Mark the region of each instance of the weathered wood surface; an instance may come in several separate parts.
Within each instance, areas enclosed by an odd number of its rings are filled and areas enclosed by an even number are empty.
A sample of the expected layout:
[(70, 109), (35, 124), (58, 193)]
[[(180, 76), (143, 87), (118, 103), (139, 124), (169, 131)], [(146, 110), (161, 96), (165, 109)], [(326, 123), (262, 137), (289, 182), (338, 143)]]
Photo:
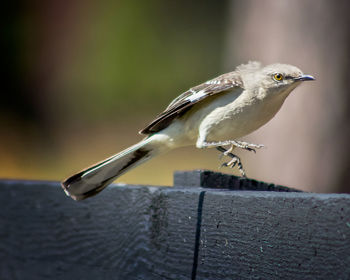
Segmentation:
[(80, 202), (76, 202), (65, 196), (57, 182), (4, 181), (0, 182), (0, 279), (284, 279), (350, 279), (350, 194), (317, 194), (292, 192), (236, 191), (193, 187), (176, 187), (172, 188), (158, 187), (113, 185), (96, 197)]
[(299, 190), (271, 183), (267, 183), (247, 178), (239, 177), (232, 175), (206, 170), (196, 170), (192, 171), (174, 171), (174, 187), (198, 187), (219, 189), (240, 190), (250, 190), (267, 191), (290, 192), (302, 192)]
[(240, 192), (231, 197), (222, 192), (207, 192), (205, 197), (202, 222), (201, 247), (199, 257), (201, 264), (197, 279), (350, 279), (350, 200), (339, 195), (320, 195), (301, 193), (276, 193), (258, 192), (249, 194)]

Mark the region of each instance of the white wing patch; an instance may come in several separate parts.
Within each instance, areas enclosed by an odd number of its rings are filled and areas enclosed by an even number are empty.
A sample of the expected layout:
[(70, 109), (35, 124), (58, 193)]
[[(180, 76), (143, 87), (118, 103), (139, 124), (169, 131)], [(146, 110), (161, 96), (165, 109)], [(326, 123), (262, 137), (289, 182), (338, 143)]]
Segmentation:
[(191, 102), (195, 102), (194, 101), (199, 99), (206, 95), (208, 93), (204, 90), (201, 90), (201, 91), (194, 93), (186, 98), (185, 100), (187, 100)]
[[(220, 89), (220, 87), (224, 87), (226, 86), (231, 87), (235, 86), (237, 84), (233, 81), (231, 81), (227, 79), (213, 79), (203, 83), (206, 85), (208, 85), (209, 86), (197, 92), (194, 91), (196, 90), (190, 89), (191, 95), (184, 99), (185, 100), (192, 102), (194, 102), (201, 99), (201, 98), (206, 96), (211, 91), (215, 91), (216, 89)], [(215, 87), (218, 86), (220, 86), (219, 87)]]
[(223, 80), (219, 80), (213, 79), (214, 80), (210, 80), (206, 82), (204, 83), (206, 84), (211, 85), (215, 84), (214, 85), (222, 84), (220, 83), (225, 82)]

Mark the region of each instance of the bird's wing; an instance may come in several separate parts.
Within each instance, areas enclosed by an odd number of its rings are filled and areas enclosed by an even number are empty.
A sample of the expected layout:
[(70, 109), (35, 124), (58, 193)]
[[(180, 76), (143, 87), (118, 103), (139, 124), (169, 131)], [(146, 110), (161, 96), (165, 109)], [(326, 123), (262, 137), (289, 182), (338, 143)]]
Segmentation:
[(141, 134), (149, 134), (157, 132), (165, 128), (170, 124), (172, 120), (182, 115), (199, 102), (211, 96), (225, 92), (234, 88), (239, 87), (243, 88), (243, 83), (238, 72), (230, 72), (213, 79), (194, 87), (183, 93), (171, 102), (167, 108), (160, 114), (146, 127), (139, 132)]

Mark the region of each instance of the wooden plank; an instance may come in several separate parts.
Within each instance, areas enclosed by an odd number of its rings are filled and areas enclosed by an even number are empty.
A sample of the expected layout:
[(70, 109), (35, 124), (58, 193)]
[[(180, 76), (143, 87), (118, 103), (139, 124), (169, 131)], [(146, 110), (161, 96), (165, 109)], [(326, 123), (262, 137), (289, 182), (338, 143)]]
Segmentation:
[(197, 279), (350, 279), (350, 196), (334, 194), (285, 193), (261, 192), (245, 192), (237, 191), (228, 196), (226, 191), (210, 191), (205, 194), (202, 216), (202, 222), (201, 243)]
[(240, 177), (234, 175), (215, 172), (208, 170), (196, 170), (192, 171), (176, 171), (174, 174), (174, 187), (198, 187), (219, 189), (242, 190), (274, 191), (283, 192), (303, 192), (296, 189), (270, 183), (263, 182), (252, 179)]
[(350, 279), (350, 194), (317, 194), (292, 192), (238, 191), (214, 189), (209, 188), (178, 186), (173, 188), (141, 186), (113, 185), (96, 197), (80, 202), (76, 202), (65, 196), (57, 182), (0, 181), (0, 279), (192, 279)]
[(192, 270), (193, 250), (196, 229), (197, 193), (184, 190), (169, 191), (165, 188), (130, 186), (112, 186), (98, 196), (78, 203), (65, 196), (58, 183), (41, 182), (1, 181), (0, 189), (0, 279), (187, 279)]

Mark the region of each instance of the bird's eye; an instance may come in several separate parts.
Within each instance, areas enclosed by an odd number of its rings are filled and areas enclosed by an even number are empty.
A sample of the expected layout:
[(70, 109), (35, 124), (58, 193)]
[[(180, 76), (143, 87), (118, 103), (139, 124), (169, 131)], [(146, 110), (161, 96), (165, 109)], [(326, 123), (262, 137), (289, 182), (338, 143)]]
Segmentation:
[(274, 74), (273, 79), (274, 77), (274, 80), (278, 81), (282, 81), (284, 77), (283, 76), (283, 75), (279, 73), (275, 73), (277, 74)]

